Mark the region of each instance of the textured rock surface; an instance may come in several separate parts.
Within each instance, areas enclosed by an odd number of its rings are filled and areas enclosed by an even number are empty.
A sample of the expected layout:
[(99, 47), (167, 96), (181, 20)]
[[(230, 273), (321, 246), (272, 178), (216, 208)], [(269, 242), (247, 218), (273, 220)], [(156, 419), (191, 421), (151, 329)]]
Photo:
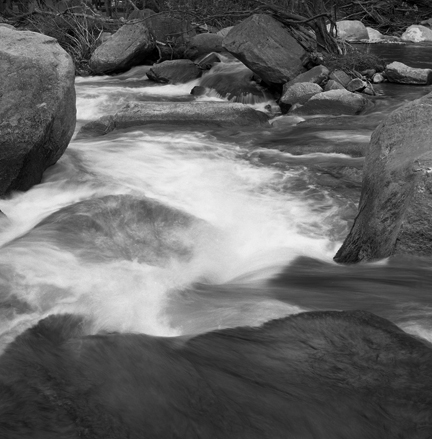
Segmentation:
[(83, 137), (87, 135), (102, 135), (114, 130), (136, 126), (144, 126), (150, 124), (179, 124), (190, 123), (188, 124), (212, 123), (225, 126), (240, 126), (261, 124), (268, 125), (268, 116), (245, 105), (236, 103), (212, 102), (183, 102), (179, 103), (167, 102), (141, 102), (125, 106), (115, 116), (105, 116), (84, 126), (80, 132), (79, 137)]
[(325, 92), (319, 93), (311, 97), (303, 106), (299, 107), (294, 110), (295, 114), (304, 115), (324, 114), (329, 115), (343, 115), (341, 114), (352, 115), (357, 114), (364, 110), (368, 103), (367, 99), (360, 95), (343, 90), (331, 90)]
[(413, 68), (399, 62), (394, 62), (386, 66), (384, 73), (385, 77), (391, 82), (406, 84), (410, 84), (425, 85), (432, 83), (432, 69)]
[(314, 67), (306, 72), (300, 74), (293, 79), (286, 83), (283, 88), (284, 92), (292, 85), (298, 83), (303, 83), (307, 82), (314, 83), (321, 85), (327, 78), (330, 72), (327, 67), (320, 65)]
[(120, 72), (124, 71), (134, 66), (143, 64), (151, 54), (155, 48), (155, 44), (152, 40), (149, 30), (141, 20), (135, 22), (131, 22), (123, 26), (107, 40), (96, 49), (92, 55), (89, 64), (89, 65), (94, 74), (102, 74)]
[(305, 50), (299, 44), (279, 22), (273, 18), (267, 15), (253, 15), (233, 28), (223, 40), (223, 44), (224, 48), (240, 60), (267, 83), (284, 84), (306, 70), (302, 64), (301, 60), (306, 54)]
[(74, 78), (74, 67), (71, 58), (57, 43), (55, 39), (37, 33), (11, 30), (0, 26), (0, 196), (12, 190), (26, 190), (40, 182), (45, 169), (56, 162), (64, 152), (71, 138), (75, 128), (76, 116)]
[(189, 60), (174, 60), (172, 61), (165, 61), (159, 64), (154, 64), (147, 73), (148, 78), (155, 82), (166, 83), (185, 83), (193, 80), (197, 78), (201, 75), (202, 71), (196, 64)]
[(396, 253), (432, 256), (432, 183), (431, 179), (432, 161), (432, 93), (409, 103), (394, 111), (374, 132), (366, 154), (362, 192), (357, 218), (347, 238), (335, 257), (336, 262), (351, 263), (384, 258)]
[(368, 40), (369, 38), (368, 32), (365, 26), (361, 21), (355, 20), (341, 20), (336, 23), (337, 26), (338, 36), (344, 40), (353, 41)]
[(282, 103), (287, 105), (302, 104), (306, 103), (311, 97), (323, 91), (321, 87), (317, 84), (309, 82), (304, 83), (298, 83), (294, 84), (286, 89), (280, 100)]
[(416, 24), (408, 27), (404, 33), (402, 34), (401, 39), (404, 41), (419, 42), (432, 41), (432, 29), (428, 27)]

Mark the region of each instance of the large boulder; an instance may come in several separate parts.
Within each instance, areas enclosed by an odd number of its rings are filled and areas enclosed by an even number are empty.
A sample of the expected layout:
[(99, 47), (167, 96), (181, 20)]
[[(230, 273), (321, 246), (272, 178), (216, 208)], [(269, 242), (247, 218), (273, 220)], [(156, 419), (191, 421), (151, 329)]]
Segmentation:
[(25, 331), (10, 344), (0, 358), (0, 437), (10, 439), (146, 438), (267, 439), (285, 438), (308, 439), (316, 438), (329, 439), (430, 439), (432, 416), (432, 350), (430, 344), (409, 335), (389, 321), (366, 312), (314, 311), (271, 321), (259, 327), (239, 327), (180, 337), (157, 337), (145, 334), (101, 331), (94, 335), (91, 322), (81, 316), (64, 314), (51, 315)]
[(377, 30), (370, 27), (366, 27), (367, 32), (368, 34), (368, 38), (370, 42), (376, 42), (380, 41), (385, 40), (385, 36), (380, 32)]
[(26, 190), (40, 182), (45, 169), (57, 162), (67, 147), (75, 129), (76, 115), (74, 79), (74, 66), (71, 58), (58, 44), (56, 40), (41, 34), (24, 31), (20, 32), (0, 26), (0, 196), (14, 190)]
[(183, 60), (179, 60), (165, 61), (159, 64), (154, 64), (147, 73), (147, 76), (150, 80), (161, 83), (185, 83), (196, 79), (201, 75), (202, 71), (193, 61), (181, 59)]
[(361, 21), (355, 20), (341, 20), (336, 23), (337, 27), (338, 36), (342, 39), (349, 41), (354, 41), (367, 40), (369, 39), (369, 35), (365, 25)]
[(245, 105), (237, 103), (211, 102), (137, 102), (125, 106), (119, 112), (112, 116), (105, 116), (84, 126), (79, 133), (79, 137), (84, 137), (89, 136), (106, 134), (116, 129), (143, 126), (151, 124), (167, 124), (172, 125), (177, 124), (184, 125), (185, 123), (192, 124), (213, 124), (227, 126), (268, 125), (268, 116)]
[(432, 41), (432, 29), (428, 27), (415, 24), (417, 25), (412, 25), (408, 27), (401, 37), (402, 41), (419, 42)]
[(352, 93), (344, 89), (339, 90), (331, 90), (316, 94), (309, 99), (304, 105), (299, 107), (294, 110), (295, 114), (304, 115), (313, 115), (317, 114), (334, 115), (353, 115), (362, 112), (368, 104), (368, 100), (361, 95), (360, 94)]
[(384, 75), (390, 82), (406, 84), (423, 85), (427, 85), (432, 83), (432, 69), (414, 68), (408, 66), (400, 62), (392, 62), (385, 67)]
[(194, 60), (204, 55), (214, 52), (220, 52), (224, 51), (222, 46), (222, 42), (224, 37), (220, 35), (212, 33), (203, 33), (195, 36), (191, 39), (187, 46), (185, 53), (185, 57)]
[(257, 14), (250, 17), (234, 27), (223, 40), (223, 45), (226, 50), (231, 53), (259, 76), (268, 84), (284, 84), (306, 70), (302, 64), (302, 60), (307, 56), (304, 49), (280, 22), (265, 14)]
[(90, 60), (89, 65), (94, 74), (104, 74), (122, 72), (134, 66), (143, 64), (152, 53), (155, 48), (155, 44), (146, 25), (141, 21), (133, 21), (124, 25), (114, 34), (97, 48), (92, 55)]
[(407, 104), (396, 110), (374, 131), (366, 155), (362, 193), (357, 218), (348, 236), (335, 257), (336, 262), (347, 263), (380, 259), (398, 253), (432, 256), (432, 183), (430, 175), (432, 167), (432, 93), (423, 97)]

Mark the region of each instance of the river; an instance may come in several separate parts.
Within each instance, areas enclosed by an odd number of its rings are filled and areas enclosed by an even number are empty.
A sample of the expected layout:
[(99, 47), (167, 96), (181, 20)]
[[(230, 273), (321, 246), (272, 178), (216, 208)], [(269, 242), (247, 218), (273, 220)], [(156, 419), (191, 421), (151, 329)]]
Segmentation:
[[(400, 258), (355, 266), (338, 266), (332, 259), (348, 232), (354, 218), (361, 189), (362, 152), (374, 128), (393, 109), (432, 90), (431, 86), (376, 85), (378, 93), (369, 109), (361, 116), (321, 119), (276, 116), (269, 127), (220, 127), (213, 125), (197, 127), (157, 125), (115, 131), (104, 136), (85, 138), (76, 135), (82, 126), (133, 101), (191, 101), (190, 89), (200, 81), (182, 85), (156, 85), (145, 78), (146, 67), (139, 67), (116, 77), (76, 78), (78, 119), (75, 137), (58, 163), (46, 171), (42, 182), (25, 193), (16, 193), (0, 202), (2, 213), (0, 232), (0, 347), (1, 351), (18, 336), (48, 316), (68, 314), (84, 316), (86, 337), (104, 334), (139, 334), (183, 340), (211, 331), (240, 326), (257, 327), (268, 321), (308, 311), (335, 310), (365, 310), (387, 319), (428, 345), (432, 340), (431, 299), (432, 273), (428, 260)], [(320, 429), (288, 437), (388, 437), (362, 435), (360, 425), (345, 436), (335, 427), (333, 436), (318, 436)], [(153, 433), (146, 437), (244, 437), (234, 429), (231, 435), (198, 432), (176, 436)], [(275, 104), (264, 97), (250, 104), (261, 112)], [(88, 433), (88, 437), (144, 437), (131, 434)], [(268, 390), (260, 389), (248, 396), (265, 400)], [(222, 100), (216, 96), (201, 96), (198, 100)], [(165, 359), (160, 370), (167, 369), (171, 360)], [(286, 437), (276, 432), (261, 437)]]

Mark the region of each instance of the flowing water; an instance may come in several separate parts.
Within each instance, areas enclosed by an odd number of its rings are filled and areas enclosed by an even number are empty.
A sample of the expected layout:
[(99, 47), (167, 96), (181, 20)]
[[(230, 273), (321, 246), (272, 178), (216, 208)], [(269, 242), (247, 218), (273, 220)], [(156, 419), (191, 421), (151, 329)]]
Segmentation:
[[(311, 310), (366, 310), (386, 318), (422, 339), (432, 341), (431, 299), (432, 271), (428, 261), (398, 259), (350, 267), (338, 266), (332, 260), (353, 222), (360, 193), (362, 153), (374, 128), (392, 109), (431, 91), (431, 87), (382, 85), (368, 112), (360, 116), (324, 119), (275, 116), (270, 127), (225, 128), (212, 125), (197, 127), (156, 125), (117, 131), (104, 136), (73, 140), (58, 163), (46, 171), (42, 183), (24, 193), (16, 193), (0, 202), (5, 217), (1, 219), (0, 248), (0, 339), (2, 351), (15, 337), (49, 315), (66, 313), (83, 315), (93, 323), (88, 333), (134, 333), (165, 336), (198, 334), (221, 328), (259, 325), (272, 319)], [(215, 94), (192, 98), (190, 91), (199, 81), (182, 85), (156, 85), (145, 79), (145, 68), (138, 68), (117, 77), (77, 78), (78, 131), (82, 125), (103, 115), (111, 114), (130, 101), (162, 101), (221, 100)], [(258, 96), (248, 102), (260, 111), (273, 111), (274, 103)]]

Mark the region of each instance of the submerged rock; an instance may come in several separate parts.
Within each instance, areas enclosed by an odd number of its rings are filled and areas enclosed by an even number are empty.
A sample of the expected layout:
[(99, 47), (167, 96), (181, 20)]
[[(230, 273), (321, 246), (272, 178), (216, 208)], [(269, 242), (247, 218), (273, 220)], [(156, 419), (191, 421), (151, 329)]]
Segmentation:
[(427, 85), (432, 83), (432, 69), (413, 68), (406, 65), (400, 62), (392, 62), (385, 67), (384, 75), (388, 80), (390, 82), (405, 84), (423, 85)]
[(432, 170), (432, 129), (430, 121), (432, 120), (432, 93), (409, 103), (394, 111), (373, 133), (366, 155), (362, 193), (357, 218), (348, 236), (335, 257), (336, 262), (351, 263), (385, 258), (393, 254), (403, 254), (432, 256), (432, 224), (430, 220), (432, 213), (432, 184), (430, 175)]
[(262, 112), (257, 111), (245, 105), (238, 103), (212, 102), (138, 102), (123, 107), (119, 112), (112, 116), (105, 116), (82, 127), (78, 137), (79, 138), (90, 136), (106, 134), (116, 129), (144, 126), (150, 124), (168, 124), (172, 125), (177, 124), (184, 125), (185, 123), (192, 124), (203, 124), (207, 125), (212, 124), (223, 126), (268, 125), (268, 116)]
[(157, 337), (144, 334), (118, 333), (92, 335), (91, 322), (77, 315), (51, 315), (23, 333), (9, 345), (0, 359), (0, 437), (7, 438), (79, 439), (84, 427), (88, 438), (173, 438), (199, 437), (194, 432), (207, 439), (229, 438), (244, 439), (305, 438), (395, 439), (399, 438), (429, 438), (432, 419), (432, 351), (431, 346), (407, 334), (387, 320), (363, 311), (341, 312), (329, 311), (304, 313), (269, 322), (257, 328), (243, 327), (215, 331), (195, 336), (181, 337)]
[(185, 261), (190, 259), (194, 252), (194, 244), (201, 233), (208, 232), (210, 227), (205, 222), (177, 209), (164, 205), (153, 199), (128, 195), (111, 195), (81, 201), (63, 208), (47, 217), (31, 231), (17, 240), (24, 244), (28, 239), (32, 242), (39, 239), (68, 250), (89, 261), (127, 260), (161, 266), (174, 258)]
[(306, 70), (302, 64), (302, 57), (306, 56), (306, 52), (303, 48), (288, 32), (281, 23), (268, 15), (258, 14), (250, 17), (234, 27), (223, 40), (223, 45), (226, 50), (231, 53), (259, 76), (268, 84), (284, 84)]
[(74, 77), (74, 66), (71, 58), (58, 44), (56, 40), (41, 34), (25, 31), (17, 31), (0, 26), (0, 192), (1, 196), (13, 190), (26, 190), (40, 182), (45, 169), (57, 162), (67, 147), (75, 129), (76, 115)]
[(134, 66), (139, 65), (144, 63), (152, 53), (155, 48), (155, 44), (146, 25), (141, 21), (135, 21), (127, 24), (123, 26), (114, 34), (94, 51), (89, 62), (89, 66), (94, 74), (102, 74), (122, 72)]
[(165, 61), (159, 64), (154, 64), (147, 73), (147, 76), (150, 80), (161, 83), (169, 83), (173, 84), (178, 83), (184, 83), (189, 82), (201, 76), (202, 70), (193, 62), (189, 60), (183, 59), (179, 60)]

